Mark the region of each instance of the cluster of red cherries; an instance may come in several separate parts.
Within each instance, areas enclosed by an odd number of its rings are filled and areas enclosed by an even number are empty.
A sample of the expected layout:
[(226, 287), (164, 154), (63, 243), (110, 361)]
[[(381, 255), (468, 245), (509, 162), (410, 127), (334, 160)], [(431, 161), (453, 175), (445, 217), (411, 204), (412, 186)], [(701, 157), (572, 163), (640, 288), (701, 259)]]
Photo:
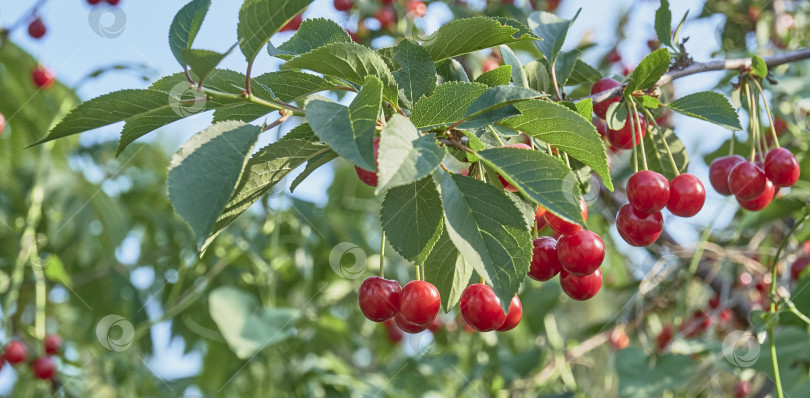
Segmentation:
[[(59, 354), (62, 344), (62, 340), (57, 334), (48, 334), (43, 341), (43, 349), (45, 354), (34, 359), (30, 363), (31, 370), (35, 378), (43, 380), (52, 380), (56, 373), (56, 365), (51, 356)], [(6, 361), (13, 366), (17, 366), (25, 363), (28, 359), (28, 349), (24, 343), (16, 339), (8, 342), (5, 347), (0, 362), (0, 369)]]
[(800, 174), (800, 167), (794, 155), (787, 148), (775, 147), (767, 152), (764, 163), (759, 160), (755, 162), (749, 161), (738, 155), (731, 155), (718, 158), (711, 163), (709, 172), (711, 184), (718, 193), (725, 196), (734, 195), (740, 206), (748, 211), (759, 211), (767, 207), (775, 196), (779, 188), (792, 186), (798, 181)]

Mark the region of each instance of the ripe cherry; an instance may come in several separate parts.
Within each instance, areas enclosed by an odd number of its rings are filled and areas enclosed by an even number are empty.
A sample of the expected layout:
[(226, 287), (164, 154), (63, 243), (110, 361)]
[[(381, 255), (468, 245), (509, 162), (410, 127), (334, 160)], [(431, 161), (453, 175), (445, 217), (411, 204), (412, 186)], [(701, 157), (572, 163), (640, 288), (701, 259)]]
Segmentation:
[(41, 66), (36, 66), (32, 71), (32, 79), (35, 85), (40, 88), (45, 89), (49, 89), (55, 83), (56, 79), (53, 72), (49, 69), (45, 67)]
[(46, 356), (37, 358), (32, 361), (31, 366), (34, 377), (43, 380), (48, 380), (52, 379), (56, 371), (54, 361), (50, 357)]
[(427, 6), (423, 1), (413, 0), (408, 0), (405, 5), (406, 14), (412, 18), (416, 18), (425, 17), (427, 10)]
[(560, 262), (564, 271), (573, 275), (584, 276), (592, 273), (598, 269), (602, 262), (605, 256), (605, 247), (603, 241), (596, 233), (586, 230), (581, 230), (574, 234), (562, 236), (559, 240), (557, 245), (557, 249)]
[[(361, 181), (370, 186), (376, 187), (378, 183), (378, 177), (377, 173), (355, 166), (355, 170), (358, 177)], [(375, 163), (377, 163), (380, 137), (375, 137), (373, 143), (373, 147), (374, 153)]]
[(25, 345), (21, 342), (17, 340), (11, 340), (6, 346), (4, 352), (4, 356), (6, 360), (12, 365), (16, 365), (26, 361), (27, 357), (27, 349)]
[[(551, 213), (546, 213), (544, 216), (549, 226), (556, 232), (563, 235), (573, 234), (582, 229), (580, 225), (570, 222), (564, 220)], [(587, 220), (587, 205), (583, 199), (581, 199), (580, 204), (581, 214), (584, 222)]]
[(489, 58), (485, 58), (482, 62), (482, 72), (488, 72), (497, 68), (500, 67), (500, 63), (495, 59), (488, 57)]
[(737, 164), (731, 171), (729, 175), (728, 182), (730, 190), (738, 199), (745, 200), (752, 200), (757, 198), (765, 191), (767, 183), (767, 178), (763, 169), (757, 165), (749, 161), (744, 161)]
[(536, 219), (541, 218), (546, 214), (547, 210), (542, 206), (538, 205), (535, 213), (535, 217)]
[(106, 0), (107, 3), (112, 6), (117, 6), (120, 2), (120, 0)]
[(621, 350), (628, 347), (630, 342), (629, 337), (626, 332), (623, 328), (617, 328), (613, 329), (609, 335), (609, 341), (613, 349), (617, 351)]
[[(615, 130), (607, 129), (606, 137), (609, 144), (614, 147), (622, 149), (632, 149), (634, 140), (634, 133), (636, 146), (640, 144), (642, 139), (646, 135), (647, 125), (646, 121), (643, 117), (639, 117), (639, 122), (641, 123), (641, 127), (635, 124), (635, 118), (629, 118), (621, 129)], [(635, 127), (635, 133), (633, 130)]]
[(353, 0), (334, 0), (333, 3), (334, 8), (339, 11), (348, 11), (352, 8), (354, 4)]
[(705, 190), (703, 185), (697, 177), (691, 174), (685, 173), (677, 176), (670, 181), (670, 197), (667, 205), (667, 209), (676, 216), (685, 217), (691, 217), (698, 213), (702, 208), (705, 202)]
[(411, 334), (420, 333), (428, 328), (429, 324), (425, 325), (418, 325), (413, 323), (406, 320), (402, 314), (398, 313), (393, 318), (396, 326), (403, 331)]
[(386, 328), (387, 336), (392, 343), (397, 343), (401, 341), (404, 336), (403, 332), (396, 324), (394, 319), (389, 319), (385, 321), (384, 320), (383, 324)]
[(665, 349), (671, 340), (674, 334), (674, 330), (671, 324), (665, 324), (656, 339), (656, 342), (659, 350), (662, 351)]
[(1, 112), (0, 114), (0, 133), (1, 135), (4, 130), (6, 125), (6, 121), (4, 116)]
[(482, 332), (492, 331), (502, 326), (507, 317), (502, 308), (500, 301), (490, 286), (483, 284), (473, 284), (468, 286), (463, 292), (460, 299), (460, 307), (461, 313), (467, 323), (475, 329)]
[(43, 37), (46, 33), (47, 29), (44, 23), (40, 18), (36, 18), (29, 24), (28, 28), (28, 32), (31, 37), (35, 39), (39, 39)]
[[(592, 95), (623, 85), (618, 81), (607, 77), (599, 80), (594, 84), (590, 92)], [(618, 96), (604, 101), (598, 102), (593, 104), (594, 112), (600, 119), (605, 119), (610, 103), (619, 102), (620, 98)]]
[(598, 268), (594, 273), (583, 276), (579, 276), (568, 273), (564, 270), (560, 272), (560, 283), (563, 291), (572, 299), (580, 301), (588, 300), (596, 295), (600, 289), (602, 284), (602, 276), (601, 272)]
[(99, 4), (102, 0), (87, 0), (87, 3), (90, 5), (95, 5)]
[[(518, 192), (518, 189), (510, 183), (503, 178), (502, 176), (498, 175), (498, 177), (505, 190), (511, 192)], [(530, 150), (532, 149), (529, 145), (522, 143), (516, 143), (518, 144), (505, 145), (504, 148), (516, 148)]]
[(627, 192), (628, 200), (633, 207), (640, 211), (650, 213), (658, 212), (667, 206), (670, 194), (669, 184), (666, 178), (662, 174), (648, 170), (642, 170), (632, 175), (628, 181), (627, 188)]
[(660, 212), (648, 213), (639, 211), (630, 205), (626, 204), (620, 208), (616, 218), (616, 226), (621, 237), (629, 244), (633, 246), (640, 247), (648, 246), (656, 241), (662, 232), (663, 228), (663, 217)]
[(441, 318), (437, 316), (431, 323), (428, 327), (428, 331), (429, 329), (434, 335), (440, 331), (442, 326), (442, 322)]
[(281, 28), (280, 31), (284, 32), (285, 31), (297, 31), (300, 27), (303, 21), (302, 15), (300, 14), (299, 14), (294, 17)]
[(800, 174), (800, 167), (794, 155), (788, 150), (784, 148), (773, 148), (766, 154), (764, 171), (768, 179), (772, 181), (775, 186), (782, 187), (789, 187), (793, 185), (798, 181)]
[(59, 353), (62, 344), (62, 340), (60, 336), (56, 334), (48, 334), (43, 341), (44, 349), (46, 354), (51, 355), (55, 355)]
[(750, 211), (759, 211), (765, 208), (770, 204), (774, 197), (777, 189), (771, 181), (767, 179), (766, 184), (766, 188), (764, 192), (758, 197), (752, 200), (745, 201), (737, 198), (739, 205), (743, 208)]
[(370, 321), (381, 322), (391, 318), (399, 311), (400, 303), (400, 296), (402, 289), (397, 281), (389, 280), (376, 276), (371, 276), (364, 280), (361, 285), (358, 292), (358, 299), (360, 308), (363, 313)]
[(746, 161), (743, 157), (738, 155), (731, 155), (718, 158), (713, 161), (709, 169), (709, 177), (711, 184), (719, 194), (727, 196), (732, 194), (728, 181), (728, 178), (731, 171), (738, 163)]
[(508, 313), (504, 322), (501, 326), (496, 329), (496, 331), (503, 332), (508, 331), (516, 327), (521, 321), (523, 312), (521, 303), (516, 294), (511, 300), (509, 309)]
[(798, 280), (804, 270), (810, 262), (810, 257), (806, 256), (798, 258), (791, 266), (790, 270), (791, 276), (794, 280)]
[(563, 269), (558, 256), (557, 245), (557, 241), (550, 237), (540, 237), (533, 240), (533, 255), (528, 275), (531, 278), (540, 281), (545, 281), (549, 280), (558, 274)]
[(614, 49), (611, 50), (606, 54), (605, 61), (610, 64), (614, 64), (620, 62), (622, 59), (622, 57), (618, 50), (614, 48)]
[(397, 16), (395, 11), (392, 7), (388, 6), (384, 6), (377, 10), (374, 14), (374, 18), (378, 20), (380, 24), (383, 29), (387, 29), (391, 28), (395, 24)]
[(441, 302), (439, 293), (435, 286), (428, 282), (415, 280), (408, 283), (403, 287), (400, 296), (400, 313), (403, 319), (412, 324), (428, 327), (438, 313), (440, 308)]

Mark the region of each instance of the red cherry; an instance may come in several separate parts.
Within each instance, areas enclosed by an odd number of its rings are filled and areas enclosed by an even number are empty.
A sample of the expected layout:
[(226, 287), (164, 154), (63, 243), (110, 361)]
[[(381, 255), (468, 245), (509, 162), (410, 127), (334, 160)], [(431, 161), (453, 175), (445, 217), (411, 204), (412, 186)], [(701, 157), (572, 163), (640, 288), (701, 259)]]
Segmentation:
[(403, 319), (414, 325), (424, 325), (426, 328), (431, 323), (438, 313), (440, 308), (441, 302), (439, 293), (435, 286), (428, 282), (415, 280), (408, 283), (403, 287), (400, 296), (400, 313)]
[(658, 47), (659, 49), (661, 44), (659, 40), (655, 39), (648, 39), (647, 41), (647, 45), (650, 50), (650, 51), (654, 51), (658, 49)]
[(492, 58), (488, 57), (489, 58), (485, 58), (482, 62), (482, 72), (488, 72), (497, 68), (500, 67), (500, 63), (496, 60)]
[(473, 284), (466, 287), (461, 296), (460, 303), (461, 313), (467, 323), (475, 329), (482, 332), (486, 332), (495, 330), (503, 325), (507, 317), (502, 308), (500, 301), (490, 286), (483, 284)]
[(25, 345), (21, 342), (17, 340), (11, 340), (6, 346), (3, 354), (5, 358), (10, 364), (15, 365), (19, 364), (27, 360), (27, 349)]
[(791, 266), (790, 270), (791, 276), (794, 280), (798, 280), (804, 270), (810, 262), (810, 257), (806, 256), (798, 258)]
[[(498, 177), (505, 190), (511, 192), (518, 192), (518, 189), (498, 174)], [(531, 148), (528, 144), (518, 143), (517, 144), (505, 145), (504, 148), (515, 148), (531, 150)]]
[[(623, 85), (618, 81), (607, 77), (599, 80), (594, 84), (590, 92), (592, 95)], [(604, 120), (610, 104), (618, 101), (621, 99), (618, 96), (607, 100), (596, 103), (593, 106), (595, 115)]]
[(663, 217), (660, 212), (650, 213), (640, 212), (629, 204), (625, 204), (620, 209), (616, 218), (616, 226), (621, 237), (629, 244), (633, 246), (640, 247), (648, 246), (656, 241), (662, 232), (663, 228)]
[[(735, 398), (745, 398), (749, 396), (753, 389), (753, 384), (749, 381), (738, 381), (735, 387)], [(750, 7), (749, 9), (749, 16), (750, 14)], [(753, 7), (755, 6), (750, 6)]]
[(392, 318), (399, 311), (401, 289), (400, 285), (397, 281), (389, 280), (376, 276), (371, 276), (364, 280), (361, 285), (358, 292), (358, 299), (360, 308), (364, 315), (371, 321), (380, 322)]
[(346, 30), (346, 31), (352, 40), (352, 41), (356, 43), (360, 43), (360, 40), (356, 33), (348, 30)]
[(629, 337), (626, 332), (623, 328), (615, 328), (609, 335), (609, 341), (613, 349), (617, 351), (621, 350), (629, 346)]
[(395, 11), (392, 7), (388, 6), (384, 6), (376, 11), (374, 14), (374, 18), (378, 20), (382, 28), (387, 29), (393, 27), (396, 21), (397, 16)]
[(117, 6), (120, 2), (120, 0), (106, 0), (107, 3), (112, 6)]
[(702, 208), (705, 202), (705, 190), (703, 185), (697, 177), (691, 174), (685, 173), (675, 177), (670, 182), (670, 197), (667, 205), (667, 209), (676, 216), (685, 217), (691, 217), (698, 213)]
[(595, 127), (600, 136), (604, 138), (606, 135), (607, 129), (607, 125), (605, 121), (601, 119), (597, 118), (592, 119), (592, 123)]
[(62, 340), (60, 336), (56, 334), (48, 334), (43, 341), (45, 353), (49, 355), (55, 355), (59, 353), (62, 344)]
[(32, 361), (31, 366), (34, 377), (43, 380), (48, 380), (52, 379), (56, 371), (54, 362), (51, 358), (46, 356), (37, 358)]
[(605, 256), (605, 247), (603, 241), (596, 233), (586, 230), (581, 230), (574, 234), (562, 236), (558, 242), (557, 249), (560, 262), (564, 271), (571, 274), (581, 276), (589, 275), (598, 269), (602, 262)]
[(728, 180), (729, 187), (731, 191), (738, 199), (745, 200), (752, 200), (757, 198), (765, 191), (767, 183), (767, 178), (762, 168), (755, 164), (749, 161), (744, 161), (737, 164), (730, 172)]
[(793, 185), (798, 181), (800, 174), (800, 167), (794, 155), (788, 150), (784, 148), (773, 148), (766, 154), (764, 171), (768, 179), (772, 181), (775, 186), (782, 187), (789, 187)]
[(642, 170), (632, 175), (628, 181), (627, 188), (627, 192), (628, 200), (633, 207), (640, 211), (650, 213), (658, 212), (667, 206), (670, 194), (669, 184), (666, 178), (662, 174), (648, 170)]
[(408, 0), (405, 5), (406, 14), (412, 18), (416, 18), (425, 17), (427, 10), (427, 6), (423, 1), (413, 0)]
[(719, 194), (727, 196), (732, 194), (731, 190), (729, 186), (728, 179), (730, 172), (738, 163), (746, 161), (743, 157), (738, 155), (731, 155), (718, 158), (713, 161), (709, 169), (709, 177), (711, 184)]
[(533, 255), (528, 275), (532, 279), (540, 281), (545, 281), (549, 280), (558, 274), (563, 269), (558, 256), (557, 245), (557, 241), (550, 237), (540, 237), (533, 240)]
[[(607, 129), (606, 137), (609, 144), (616, 148), (625, 149), (632, 149), (634, 133), (632, 129), (635, 124), (635, 119), (628, 118), (624, 126), (618, 130)], [(642, 117), (638, 117), (642, 127), (635, 126), (635, 141), (636, 145), (640, 144), (642, 139), (646, 135), (647, 125), (646, 120)]]
[(622, 59), (622, 57), (618, 50), (614, 48), (606, 54), (605, 61), (610, 64), (619, 63)]
[(441, 331), (442, 322), (441, 318), (437, 316), (431, 323), (428, 327), (428, 331), (429, 329), (434, 335), (440, 331)]
[(55, 83), (56, 79), (53, 72), (49, 69), (45, 67), (41, 66), (36, 66), (32, 71), (32, 79), (35, 85), (40, 88), (45, 89), (49, 89)]
[[(556, 232), (563, 235), (568, 235), (576, 233), (582, 228), (580, 225), (570, 222), (564, 220), (551, 213), (546, 213), (544, 216), (549, 226)], [(580, 202), (581, 214), (584, 222), (587, 220), (587, 205), (582, 198)]]
[(535, 219), (538, 231), (542, 231), (547, 225), (547, 221), (546, 221), (545, 217), (541, 217)]
[(752, 200), (745, 201), (737, 198), (739, 205), (743, 208), (750, 211), (759, 211), (765, 208), (770, 204), (774, 197), (777, 189), (774, 185), (770, 180), (766, 180), (766, 188), (764, 192), (758, 197)]
[(354, 3), (352, 0), (334, 0), (333, 3), (334, 8), (339, 11), (348, 11), (353, 7)]
[(521, 322), (523, 310), (521, 302), (516, 294), (511, 300), (509, 309), (508, 313), (504, 322), (501, 326), (496, 329), (496, 331), (503, 332), (511, 330), (517, 326)]
[(395, 323), (398, 328), (405, 332), (412, 334), (419, 333), (427, 329), (430, 325), (419, 325), (409, 322), (401, 313), (397, 313), (393, 318)]
[(572, 299), (582, 301), (587, 300), (595, 296), (601, 288), (602, 282), (602, 276), (601, 272), (598, 268), (594, 273), (583, 276), (579, 276), (568, 273), (564, 270), (560, 272), (560, 283), (563, 291)]
[(384, 327), (385, 326), (388, 338), (393, 343), (397, 343), (401, 341), (404, 336), (403, 332), (397, 325), (393, 319), (389, 319), (383, 322)]
[(5, 118), (1, 112), (0, 114), (0, 133), (1, 135), (4, 130), (6, 125), (6, 121)]
[(542, 206), (538, 205), (535, 214), (535, 218), (541, 218), (546, 214), (547, 210)]
[(91, 5), (95, 5), (99, 4), (102, 0), (87, 0), (87, 3)]
[(547, 11), (552, 12), (556, 10), (559, 6), (562, 0), (546, 0), (546, 5)]
[(694, 338), (703, 334), (714, 323), (711, 317), (699, 310), (696, 310), (692, 315), (692, 316), (682, 321), (679, 327), (679, 331), (683, 333), (686, 338)]
[(43, 37), (46, 33), (47, 29), (44, 23), (40, 18), (36, 18), (29, 24), (28, 28), (28, 32), (31, 37), (35, 39), (39, 39)]
[(665, 349), (671, 340), (674, 334), (674, 331), (672, 325), (668, 324), (663, 326), (663, 327), (656, 339), (657, 345), (659, 350), (662, 351)]
[[(377, 173), (355, 166), (355, 170), (357, 175), (360, 180), (369, 186), (376, 187), (378, 183), (378, 177)], [(376, 165), (378, 162), (378, 156), (379, 144), (380, 138), (375, 136), (373, 143), (375, 163)]]
[(294, 17), (288, 22), (280, 29), (281, 32), (288, 31), (297, 31), (300, 27), (303, 21), (302, 15), (300, 14), (299, 14)]

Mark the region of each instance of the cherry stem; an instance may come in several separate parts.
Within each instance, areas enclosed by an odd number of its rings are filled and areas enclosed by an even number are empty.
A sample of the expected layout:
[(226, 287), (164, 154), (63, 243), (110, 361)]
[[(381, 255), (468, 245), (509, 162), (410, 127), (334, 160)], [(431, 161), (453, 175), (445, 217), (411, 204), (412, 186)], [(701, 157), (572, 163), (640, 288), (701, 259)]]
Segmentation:
[(732, 139), (730, 143), (730, 147), (729, 156), (735, 155), (734, 154), (734, 149), (736, 138), (736, 131), (735, 131), (733, 132), (732, 133)]
[(648, 170), (646, 155), (644, 145), (644, 133), (645, 132), (641, 131), (642, 127), (638, 114), (638, 111), (634, 100), (630, 102), (633, 112), (633, 117), (638, 128), (638, 137), (635, 136), (635, 129), (634, 132), (634, 143), (638, 141), (640, 146), (641, 152), (641, 157), (644, 170)]
[(252, 97), (251, 82), (251, 73), (253, 65), (253, 60), (251, 60), (248, 64), (246, 72), (245, 90), (248, 97)]
[(559, 88), (555, 70), (556, 60), (555, 62), (551, 64), (550, 69), (551, 76), (553, 85), (555, 92), (556, 95), (559, 100), (562, 100), (562, 96)]
[[(638, 172), (639, 168), (638, 167), (638, 159), (636, 145), (635, 132), (635, 128), (631, 118), (630, 120), (626, 120), (625, 123), (629, 123), (631, 124), (632, 146), (633, 154), (634, 172)], [(625, 107), (629, 116), (630, 112), (629, 101), (625, 101)]]
[(384, 277), (384, 255), (386, 240), (386, 235), (384, 231), (383, 230), (381, 234), (380, 255), (380, 277)]
[(750, 135), (749, 133), (751, 148), (750, 157), (750, 161), (753, 163), (756, 159), (756, 150), (757, 146), (756, 139), (757, 139), (756, 134), (755, 121), (756, 117), (754, 113), (754, 106), (752, 100), (752, 98), (747, 82), (743, 84), (742, 88), (745, 92), (745, 97), (748, 104), (749, 117)]
[(642, 106), (642, 110), (643, 110), (648, 120), (650, 120), (658, 133), (663, 143), (669, 159), (674, 171), (675, 175), (679, 177), (680, 173), (678, 167), (675, 161), (663, 131), (663, 128), (660, 127), (655, 119), (651, 113), (647, 108)]
[(758, 80), (756, 79), (752, 79), (758, 90), (762, 98), (769, 121), (771, 128), (771, 134), (774, 144), (776, 148), (781, 148), (776, 134), (776, 129), (774, 119), (764, 92)]

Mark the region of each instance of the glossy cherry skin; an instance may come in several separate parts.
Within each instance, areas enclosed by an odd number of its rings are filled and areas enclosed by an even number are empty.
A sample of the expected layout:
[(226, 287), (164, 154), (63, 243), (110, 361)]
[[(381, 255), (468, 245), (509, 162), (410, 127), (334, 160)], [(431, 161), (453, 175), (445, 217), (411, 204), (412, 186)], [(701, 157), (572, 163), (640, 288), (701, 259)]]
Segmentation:
[(705, 190), (703, 185), (697, 177), (691, 174), (685, 173), (673, 178), (670, 182), (670, 195), (667, 208), (673, 214), (680, 217), (691, 217), (698, 213), (702, 208), (705, 202)]
[(709, 176), (710, 182), (713, 187), (719, 194), (727, 196), (732, 194), (728, 181), (731, 170), (739, 163), (745, 161), (744, 157), (737, 155), (731, 155), (715, 159), (711, 164), (709, 170)]
[(55, 83), (56, 79), (54, 73), (50, 69), (40, 66), (38, 66), (32, 70), (32, 79), (35, 85), (40, 88), (44, 89), (48, 89)]
[(395, 24), (397, 17), (395, 10), (391, 6), (386, 6), (377, 10), (374, 14), (374, 18), (378, 20), (382, 28), (385, 29), (391, 28)]
[(10, 364), (15, 365), (19, 364), (26, 361), (28, 352), (26, 346), (21, 342), (17, 340), (11, 340), (6, 346), (3, 354), (5, 358)]
[(440, 296), (436, 287), (429, 282), (416, 280), (410, 282), (403, 287), (400, 296), (400, 313), (403, 319), (414, 325), (429, 326), (438, 313), (441, 305)]
[(28, 32), (31, 37), (35, 39), (39, 39), (43, 37), (46, 33), (47, 29), (44, 23), (40, 18), (36, 18), (29, 24), (28, 28)]
[(62, 340), (60, 336), (55, 334), (48, 334), (43, 341), (44, 350), (46, 354), (51, 355), (55, 355), (59, 353), (62, 344)]
[(532, 279), (540, 281), (546, 281), (551, 279), (559, 273), (562, 269), (558, 255), (557, 246), (557, 241), (550, 237), (540, 237), (533, 240), (533, 254), (528, 275)]
[(115, 6), (119, 4), (120, 2), (120, 0), (106, 0), (106, 2), (110, 5)]
[[(511, 192), (518, 192), (518, 189), (508, 182), (502, 177), (499, 174), (498, 177), (505, 190)], [(522, 143), (516, 143), (518, 144), (505, 145), (504, 148), (515, 148), (531, 150), (531, 148), (529, 145)]]
[(49, 357), (46, 356), (44, 357), (37, 358), (32, 361), (31, 366), (34, 377), (43, 380), (48, 380), (52, 379), (56, 372), (54, 361)]
[(90, 5), (95, 5), (99, 4), (102, 0), (87, 0), (87, 3)]
[(463, 317), (468, 324), (475, 329), (482, 332), (486, 332), (495, 330), (503, 325), (507, 316), (503, 311), (500, 301), (490, 286), (483, 284), (473, 284), (466, 287), (461, 296), (460, 303), (460, 310)]
[(558, 255), (562, 269), (568, 273), (580, 276), (584, 276), (592, 273), (598, 269), (605, 257), (605, 247), (603, 241), (596, 233), (586, 230), (581, 230), (574, 234), (561, 236), (557, 244)]
[(563, 291), (572, 299), (580, 301), (588, 300), (596, 295), (600, 289), (602, 284), (602, 276), (601, 271), (597, 269), (594, 273), (584, 276), (579, 276), (568, 273), (563, 270), (560, 274), (560, 283)]
[[(583, 228), (580, 225), (570, 222), (564, 220), (551, 213), (547, 212), (544, 216), (551, 229), (560, 234), (565, 235), (574, 234)], [(587, 205), (583, 199), (581, 199), (580, 204), (581, 214), (584, 222), (587, 220)]]
[[(611, 78), (603, 78), (595, 82), (591, 90), (591, 94), (596, 94), (609, 89), (621, 86), (621, 83)], [(600, 119), (605, 119), (608, 108), (611, 103), (618, 102), (621, 98), (618, 96), (607, 100), (596, 103), (593, 106), (594, 112)]]
[[(624, 126), (618, 130), (612, 130), (608, 128), (606, 134), (606, 139), (611, 146), (622, 149), (632, 149), (633, 145), (633, 138), (635, 133), (635, 140), (636, 145), (640, 144), (646, 134), (647, 126), (646, 120), (642, 117), (639, 117), (639, 122), (641, 123), (641, 127), (635, 124), (635, 119), (628, 118)], [(635, 132), (633, 130), (635, 127)]]
[(766, 184), (766, 188), (764, 192), (758, 197), (752, 200), (745, 201), (737, 198), (739, 205), (743, 208), (750, 211), (759, 211), (764, 209), (770, 204), (774, 197), (777, 189), (771, 181), (767, 179)]
[(383, 324), (386, 330), (387, 336), (392, 343), (397, 343), (401, 341), (404, 336), (403, 332), (396, 324), (394, 319), (389, 319), (385, 321), (384, 320)]
[(280, 31), (284, 32), (285, 31), (297, 31), (300, 27), (303, 21), (302, 15), (300, 14), (294, 17), (281, 28)]
[[(369, 186), (376, 187), (378, 183), (378, 177), (377, 173), (361, 168), (357, 166), (354, 166), (357, 175), (360, 180)], [(376, 136), (373, 141), (373, 148), (374, 152), (375, 164), (379, 163), (378, 162), (378, 156), (379, 144), (380, 138)]]
[(628, 201), (636, 209), (643, 212), (650, 213), (658, 212), (667, 206), (670, 194), (669, 183), (665, 177), (659, 173), (648, 170), (642, 170), (632, 175), (628, 181), (627, 188)]
[(354, 3), (352, 0), (334, 0), (333, 3), (334, 8), (339, 11), (348, 11), (353, 7)]
[(496, 329), (496, 331), (503, 332), (508, 331), (516, 327), (521, 321), (523, 312), (521, 303), (516, 294), (511, 300), (509, 309), (508, 313), (504, 322), (501, 326)]
[(765, 159), (765, 165), (764, 170), (767, 178), (777, 187), (789, 187), (795, 184), (798, 180), (800, 176), (800, 167), (794, 155), (788, 150), (784, 148), (774, 148), (767, 153)]
[(663, 217), (660, 212), (648, 213), (639, 211), (630, 205), (625, 203), (620, 209), (617, 215), (616, 224), (620, 236), (629, 244), (633, 246), (640, 247), (648, 246), (657, 240), (663, 229)]
[(674, 330), (672, 325), (668, 324), (664, 325), (661, 331), (657, 337), (656, 341), (659, 351), (663, 351), (668, 345), (672, 338), (674, 334)]
[(737, 164), (730, 172), (728, 180), (729, 187), (732, 193), (740, 200), (752, 200), (758, 197), (765, 191), (767, 183), (767, 178), (763, 169), (757, 165), (749, 161), (745, 161)]
[(381, 322), (391, 318), (399, 311), (400, 303), (400, 298), (402, 289), (397, 281), (389, 280), (376, 276), (371, 276), (364, 280), (361, 285), (358, 292), (358, 299), (361, 310), (368, 319), (375, 322)]
[(402, 314), (399, 313), (393, 317), (396, 326), (403, 331), (412, 334), (419, 333), (427, 329), (431, 324), (423, 325), (419, 325), (412, 323), (405, 319)]
[(794, 280), (798, 280), (804, 270), (810, 263), (810, 257), (806, 256), (798, 258), (791, 266), (790, 270), (791, 276)]

